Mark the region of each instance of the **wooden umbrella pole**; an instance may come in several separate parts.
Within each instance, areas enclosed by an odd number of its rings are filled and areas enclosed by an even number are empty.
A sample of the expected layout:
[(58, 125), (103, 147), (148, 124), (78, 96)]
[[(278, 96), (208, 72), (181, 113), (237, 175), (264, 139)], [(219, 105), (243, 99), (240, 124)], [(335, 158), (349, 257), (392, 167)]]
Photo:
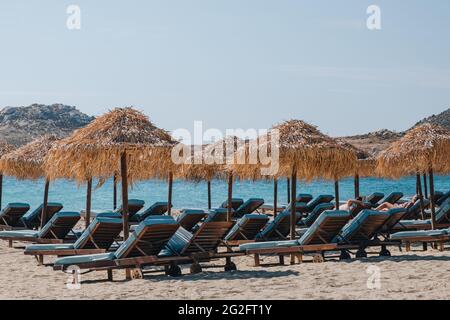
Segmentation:
[[(129, 236), (129, 219), (128, 196), (128, 181), (127, 170), (128, 172), (127, 165), (127, 155), (125, 150), (121, 156), (120, 164), (121, 166), (121, 176), (122, 198), (122, 205), (123, 227), (123, 236), (124, 240), (127, 240)], [(131, 280), (131, 273), (130, 269), (126, 269), (125, 274), (126, 280)]]
[(428, 192), (427, 179), (427, 175), (425, 172), (423, 175), (424, 192), (425, 199), (426, 198), (428, 199), (429, 197)]
[(168, 184), (168, 215), (171, 216), (172, 210), (172, 204), (173, 186), (173, 173), (171, 172), (169, 173)]
[(41, 215), (40, 228), (42, 229), (45, 225), (47, 221), (47, 214), (48, 200), (49, 186), (50, 182), (49, 179), (46, 179), (44, 191), (44, 200)]
[(117, 208), (117, 176), (118, 175), (114, 174), (113, 181), (113, 210), (116, 210)]
[(423, 221), (425, 218), (425, 208), (423, 196), (421, 182), (421, 178), (420, 173), (417, 173), (416, 178), (417, 194), (419, 198), (420, 203), (421, 215)]
[(274, 203), (273, 207), (274, 213), (274, 217), (278, 216), (277, 215), (278, 210), (277, 206), (278, 200), (278, 180), (275, 176), (274, 178)]
[(289, 205), (291, 201), (290, 188), (290, 178), (287, 178), (287, 202)]
[(339, 210), (340, 204), (339, 186), (339, 180), (337, 179), (335, 179), (334, 188), (335, 186), (335, 203), (336, 201), (335, 209), (338, 210)]
[(89, 178), (87, 182), (87, 186), (86, 203), (85, 222), (85, 227), (88, 228), (90, 224), (91, 216), (91, 208), (92, 190), (92, 178)]
[(360, 197), (360, 178), (358, 174), (356, 174), (354, 178), (354, 187), (355, 195), (355, 199)]
[(207, 187), (208, 203), (208, 210), (211, 210), (212, 206), (211, 189), (211, 182), (210, 179), (207, 183)]
[(430, 166), (429, 172), (429, 176), (430, 192), (431, 213), (432, 230), (435, 230), (436, 228), (436, 222), (435, 209), (434, 190), (434, 175), (433, 170)]
[(233, 189), (232, 191), (233, 185), (233, 174), (231, 171), (228, 175), (228, 197), (227, 216), (227, 221), (230, 222), (231, 222), (233, 213), (232, 210), (232, 205)]
[(290, 226), (291, 224), (290, 231), (290, 236), (291, 240), (295, 240), (296, 230), (295, 231), (296, 225), (296, 200), (295, 202), (296, 196), (296, 186), (297, 174), (295, 169), (294, 169), (292, 174), (291, 181), (291, 200), (292, 198), (291, 205), (291, 217)]
[(3, 187), (3, 174), (0, 174), (0, 211), (2, 208), (2, 193), (3, 189), (2, 191)]

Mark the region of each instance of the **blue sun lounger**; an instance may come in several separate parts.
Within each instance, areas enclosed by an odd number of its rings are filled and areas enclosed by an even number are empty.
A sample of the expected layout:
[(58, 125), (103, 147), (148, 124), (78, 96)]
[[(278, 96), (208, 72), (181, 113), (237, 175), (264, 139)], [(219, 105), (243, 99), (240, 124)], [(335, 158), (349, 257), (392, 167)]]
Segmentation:
[(448, 192), (439, 197), (439, 199), (437, 199), (435, 203), (436, 203), (437, 206), (442, 206), (446, 200), (450, 198), (450, 191), (446, 191)]
[(409, 231), (405, 231), (396, 233), (391, 235), (391, 240), (396, 240), (405, 243), (406, 247), (406, 251), (411, 251), (411, 243), (419, 242), (426, 243), (430, 242), (434, 243), (438, 243), (440, 251), (444, 251), (444, 243), (450, 241), (450, 229), (441, 229), (437, 230), (431, 230)]
[(130, 217), (130, 222), (141, 222), (151, 216), (159, 216), (163, 215), (168, 212), (168, 206), (169, 208), (168, 202), (157, 202), (142, 212), (138, 212), (134, 214)]
[(334, 196), (330, 195), (319, 195), (319, 196), (310, 202), (305, 206), (299, 208), (298, 210), (302, 212), (303, 213), (309, 213), (313, 211), (318, 205), (325, 203), (329, 203), (334, 200)]
[[(43, 208), (43, 204), (40, 205), (40, 206), (33, 211), (28, 212), (22, 216), (21, 221), (26, 228), (29, 229), (36, 229), (40, 227), (40, 222)], [(62, 210), (63, 206), (61, 203), (55, 203), (51, 202), (47, 204), (47, 209), (46, 216), (47, 220), (46, 223), (51, 220), (54, 215)]]
[[(232, 208), (233, 210), (237, 210), (238, 208), (244, 204), (244, 200), (240, 198), (232, 198)], [(228, 200), (226, 200), (221, 204), (220, 208), (228, 208)]]
[(311, 213), (309, 213), (307, 217), (303, 218), (300, 220), (299, 225), (304, 225), (302, 226), (310, 227), (321, 214), (325, 211), (334, 209), (335, 205), (331, 203), (324, 203), (317, 205)]
[(385, 199), (380, 202), (380, 204), (383, 203), (389, 203), (394, 204), (396, 203), (403, 198), (404, 194), (401, 192), (392, 192), (392, 193), (388, 195)]
[(383, 193), (376, 192), (372, 194), (365, 199), (365, 202), (369, 203), (372, 207), (377, 205), (385, 196)]
[[(139, 212), (145, 205), (145, 201), (137, 199), (129, 199), (128, 205), (129, 217), (130, 223), (133, 218), (133, 216)], [(97, 217), (114, 218), (121, 219), (122, 217), (122, 213), (123, 209), (121, 205), (119, 208), (114, 211), (104, 212), (100, 213), (96, 215)]]
[[(399, 230), (424, 230), (431, 229), (431, 219), (424, 220), (402, 220), (398, 222), (394, 229)], [(436, 212), (435, 220), (437, 224), (444, 225), (446, 228), (450, 221), (450, 199), (447, 199), (443, 204)]]
[(178, 222), (180, 226), (189, 231), (192, 231), (193, 228), (209, 214), (203, 210), (199, 209), (185, 209), (183, 210), (182, 210), (180, 215), (177, 219), (177, 223)]
[(25, 203), (10, 203), (0, 211), (0, 230), (8, 230), (16, 228), (25, 227), (21, 221), (21, 219), (26, 212), (28, 212), (30, 208), (30, 205)]
[(75, 243), (49, 244), (39, 244), (27, 246), (24, 252), (25, 255), (33, 255), (37, 257), (40, 264), (43, 264), (43, 256), (70, 256), (103, 253), (109, 249), (118, 237), (123, 228), (123, 223), (122, 219), (118, 219), (97, 217), (84, 231)]
[(310, 194), (299, 194), (298, 196), (297, 194), (296, 200), (299, 204), (300, 203), (304, 205), (307, 205), (313, 198), (314, 197)]
[(238, 218), (239, 218), (246, 214), (250, 214), (255, 212), (256, 211), (264, 204), (264, 200), (259, 198), (251, 198), (244, 203), (237, 209), (233, 212), (233, 217)]
[[(256, 239), (264, 241), (265, 240), (285, 240), (289, 234), (290, 230), (291, 212), (286, 210), (276, 216), (271, 222), (269, 222), (263, 230), (257, 234)], [(300, 220), (302, 216), (298, 211), (296, 214), (296, 224)]]
[(237, 222), (226, 236), (224, 241), (254, 240), (256, 236), (267, 223), (269, 220), (269, 216), (262, 214), (246, 214)]
[(30, 230), (4, 231), (0, 232), (0, 239), (9, 241), (9, 246), (12, 247), (13, 241), (44, 243), (61, 243), (72, 230), (80, 219), (80, 214), (77, 212), (57, 212), (50, 220), (40, 231)]

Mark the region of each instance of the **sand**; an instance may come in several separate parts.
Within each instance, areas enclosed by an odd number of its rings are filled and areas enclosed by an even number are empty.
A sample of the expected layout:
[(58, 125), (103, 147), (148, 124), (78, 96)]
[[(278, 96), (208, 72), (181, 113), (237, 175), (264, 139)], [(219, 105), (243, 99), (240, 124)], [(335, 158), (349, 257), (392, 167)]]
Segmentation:
[[(178, 278), (171, 278), (159, 273), (148, 274), (141, 280), (124, 281), (124, 271), (115, 271), (115, 282), (106, 282), (106, 272), (95, 272), (82, 275), (82, 284), (79, 290), (68, 289), (66, 285), (67, 275), (60, 271), (55, 271), (49, 266), (38, 266), (34, 257), (24, 255), (22, 249), (8, 248), (5, 241), (0, 241), (0, 299), (434, 299), (450, 299), (450, 289), (449, 275), (450, 269), (450, 251), (440, 252), (432, 250), (424, 252), (417, 250), (407, 253), (392, 249), (393, 257), (389, 258), (370, 257), (366, 259), (347, 262), (331, 261), (319, 264), (308, 263), (292, 266), (261, 267), (255, 268), (251, 256), (234, 259), (238, 266), (238, 272), (224, 272), (220, 269), (207, 269), (201, 274), (189, 275), (189, 267), (182, 268), (185, 276)], [(376, 275), (379, 270), (379, 282), (370, 280)], [(274, 261), (272, 257), (266, 257), (263, 262)]]

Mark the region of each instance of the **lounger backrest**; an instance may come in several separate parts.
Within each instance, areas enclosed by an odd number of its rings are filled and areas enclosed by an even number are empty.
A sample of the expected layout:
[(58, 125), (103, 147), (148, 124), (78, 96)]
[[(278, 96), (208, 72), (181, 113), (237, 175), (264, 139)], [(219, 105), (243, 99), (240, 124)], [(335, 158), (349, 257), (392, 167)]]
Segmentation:
[(203, 223), (200, 227), (185, 245), (178, 253), (182, 255), (187, 255), (195, 253), (206, 252), (211, 252), (216, 251), (218, 247), (222, 242), (229, 231), (234, 224), (231, 222), (210, 222), (206, 223)]
[(156, 202), (151, 206), (144, 211), (140, 213), (135, 213), (135, 218), (140, 222), (144, 220), (150, 216), (157, 216), (164, 215), (168, 210), (168, 203), (166, 202)]
[(307, 212), (312, 212), (317, 205), (324, 203), (329, 203), (334, 200), (334, 196), (330, 195), (319, 195), (319, 196), (310, 202), (307, 206)]
[(140, 256), (147, 256), (158, 255), (175, 233), (179, 227), (179, 224), (173, 219), (160, 219), (157, 217), (149, 218), (140, 223), (139, 225), (129, 237), (115, 252), (115, 257), (118, 259), (128, 258)]
[(389, 217), (382, 227), (383, 232), (389, 232), (401, 221), (399, 220), (404, 220), (407, 215), (409, 214), (409, 210), (408, 210), (404, 208), (394, 208), (386, 212), (389, 214)]
[(442, 205), (436, 213), (436, 222), (439, 223), (446, 223), (450, 222), (450, 199), (447, 199)]
[(331, 243), (333, 239), (337, 236), (342, 229), (348, 222), (351, 217), (350, 212), (339, 210), (340, 211), (332, 210), (323, 212), (300, 239), (298, 244), (303, 245), (324, 244)]
[(346, 225), (339, 234), (333, 241), (338, 242), (349, 243), (356, 243), (365, 242), (373, 238), (377, 231), (379, 231), (390, 216), (388, 212), (383, 212), (371, 210), (364, 210), (355, 217), (355, 218)]
[[(296, 202), (296, 211), (299, 212), (304, 213), (308, 212), (308, 208), (306, 204), (302, 202)], [(292, 201), (285, 209), (284, 211), (291, 211), (292, 203)]]
[[(232, 201), (232, 208), (233, 210), (237, 210), (243, 203), (244, 205), (244, 200), (239, 198), (233, 198)], [(228, 208), (228, 199), (221, 204), (220, 208)]]
[(262, 199), (256, 198), (252, 198), (248, 200), (243, 204), (236, 210), (235, 209), (234, 216), (237, 217), (241, 217), (245, 214), (250, 214), (254, 212), (264, 204), (264, 200)]
[(393, 204), (397, 203), (404, 195), (402, 192), (393, 192), (387, 196), (387, 197), (382, 201), (385, 202)]
[(448, 191), (448, 192), (444, 194), (435, 201), (436, 205), (441, 206), (442, 206), (442, 205), (446, 200), (450, 198), (450, 191)]
[(261, 214), (247, 214), (236, 223), (230, 231), (225, 238), (226, 241), (245, 240), (254, 240), (256, 236), (267, 223), (269, 220), (268, 216)]
[[(407, 213), (406, 214), (402, 219), (402, 220), (411, 219), (415, 219), (420, 215), (421, 211), (421, 204), (420, 200), (417, 200), (411, 207), (407, 209)], [(424, 209), (430, 204), (430, 201), (427, 199), (423, 199), (423, 203)]]
[[(21, 220), (24, 225), (29, 229), (36, 228), (40, 226), (40, 220), (41, 218), (43, 205), (41, 205), (33, 211), (31, 211), (27, 213), (23, 216)], [(53, 202), (47, 204), (47, 209), (46, 216), (47, 220), (46, 223), (50, 221), (56, 213), (60, 212), (64, 206), (60, 203), (53, 203)]]
[(122, 219), (118, 219), (106, 218), (97, 217), (85, 230), (80, 237), (74, 244), (74, 249), (103, 249), (108, 250), (114, 241), (119, 235), (123, 228), (123, 223)]
[(20, 224), (20, 220), (26, 212), (30, 209), (30, 205), (25, 203), (9, 203), (0, 213), (0, 225), (7, 224), (8, 226), (15, 227), (19, 225)]
[(308, 203), (313, 199), (313, 196), (310, 194), (300, 194), (296, 197), (296, 201), (302, 203), (306, 205)]
[(215, 209), (209, 212), (204, 222), (218, 222), (227, 221), (228, 209), (218, 208), (220, 209)]
[(366, 202), (370, 203), (371, 205), (375, 205), (381, 201), (384, 197), (385, 195), (382, 193), (376, 192), (367, 197)]
[[(142, 209), (145, 205), (145, 201), (137, 199), (129, 199), (128, 201), (128, 205), (129, 217), (133, 216), (134, 215)], [(121, 206), (115, 211), (122, 214), (123, 212), (123, 207)]]
[[(286, 210), (279, 214), (278, 214), (276, 218), (266, 225), (266, 226), (257, 236), (258, 239), (284, 239), (290, 234), (290, 229), (291, 213)], [(297, 223), (301, 218), (303, 214), (296, 212), (296, 219), (295, 223)]]
[(322, 213), (327, 210), (332, 210), (334, 207), (335, 206), (331, 203), (322, 203), (315, 207), (313, 211), (310, 213), (308, 215), (303, 221), (307, 227), (311, 226)]
[(181, 214), (177, 220), (180, 226), (189, 231), (190, 231), (203, 219), (208, 215), (204, 210), (196, 209), (186, 209), (181, 212)]
[(54, 215), (46, 225), (40, 230), (38, 234), (38, 238), (45, 239), (64, 239), (67, 235), (75, 226), (81, 218), (80, 214), (77, 212), (59, 212)]
[[(433, 199), (435, 203), (436, 205), (437, 203), (437, 201), (444, 196), (444, 192), (440, 191), (436, 191), (435, 190)], [(431, 199), (431, 194), (430, 197)]]

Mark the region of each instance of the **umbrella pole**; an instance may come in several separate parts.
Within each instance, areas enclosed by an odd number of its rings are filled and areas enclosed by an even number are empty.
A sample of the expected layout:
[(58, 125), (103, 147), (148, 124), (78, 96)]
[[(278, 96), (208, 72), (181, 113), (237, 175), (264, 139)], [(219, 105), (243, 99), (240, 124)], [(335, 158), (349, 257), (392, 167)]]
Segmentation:
[(432, 230), (435, 230), (436, 228), (435, 206), (434, 193), (434, 177), (433, 170), (430, 166), (429, 173), (430, 193), (431, 213)]
[[(128, 202), (128, 187), (127, 164), (127, 155), (125, 150), (121, 156), (120, 164), (121, 166), (121, 176), (122, 198), (122, 205), (123, 227), (123, 236), (124, 240), (127, 240), (129, 236), (129, 224), (128, 217), (129, 213)], [(129, 269), (125, 269), (126, 276), (126, 280), (131, 280), (131, 273)]]
[(421, 182), (421, 177), (419, 173), (417, 173), (416, 177), (417, 195), (419, 196), (421, 213), (422, 220), (426, 219), (425, 218), (425, 208), (423, 198)]
[(354, 178), (354, 185), (355, 195), (355, 199), (360, 197), (360, 178), (358, 174), (356, 174)]
[(208, 203), (208, 210), (211, 210), (212, 206), (211, 191), (211, 181), (208, 181), (207, 183), (207, 187)]
[(232, 213), (233, 215), (232, 208), (232, 199), (233, 189), (232, 191), (233, 185), (233, 173), (230, 172), (228, 175), (228, 200), (227, 217), (227, 221), (230, 222), (231, 222), (232, 218)]
[(291, 179), (291, 197), (292, 201), (291, 206), (291, 225), (290, 236), (291, 240), (295, 240), (296, 214), (296, 200), (295, 202), (296, 196), (296, 184), (297, 174), (294, 168)]
[(49, 179), (46, 179), (44, 191), (44, 199), (43, 206), (41, 214), (40, 228), (42, 229), (45, 225), (47, 221), (47, 212), (48, 202), (49, 184), (50, 183)]
[(335, 186), (335, 203), (336, 201), (335, 209), (338, 210), (339, 210), (340, 204), (339, 186), (339, 180), (337, 179), (335, 179), (334, 188)]
[(2, 191), (3, 183), (3, 174), (0, 174), (0, 211), (2, 208), (2, 193), (3, 189)]
[(429, 198), (428, 193), (427, 178), (427, 174), (425, 174), (427, 173), (423, 174), (423, 178), (424, 188), (425, 198), (429, 199), (427, 198)]
[(277, 200), (278, 194), (278, 180), (275, 176), (274, 181), (274, 203), (273, 207), (274, 213), (274, 217), (278, 216), (277, 215), (278, 207), (277, 209), (278, 198)]
[(173, 185), (173, 173), (171, 172), (169, 173), (168, 184), (168, 215), (171, 216), (172, 210), (172, 203)]
[(113, 210), (116, 210), (117, 208), (117, 176), (118, 175), (114, 174), (113, 181)]
[(291, 201), (290, 188), (290, 180), (291, 179), (287, 178), (287, 202), (289, 205)]
[(92, 178), (89, 178), (87, 182), (87, 190), (86, 205), (85, 220), (85, 224), (86, 228), (88, 228), (90, 224), (91, 216), (91, 207), (92, 189)]

